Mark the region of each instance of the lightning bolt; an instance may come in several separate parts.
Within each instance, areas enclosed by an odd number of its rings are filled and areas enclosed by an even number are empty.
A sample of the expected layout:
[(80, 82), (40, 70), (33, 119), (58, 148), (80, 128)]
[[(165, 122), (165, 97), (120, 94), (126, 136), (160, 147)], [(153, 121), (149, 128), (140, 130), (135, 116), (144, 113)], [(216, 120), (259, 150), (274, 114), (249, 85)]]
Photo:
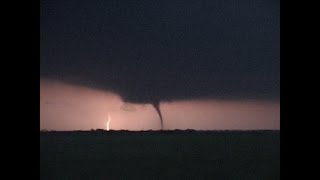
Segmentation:
[(110, 130), (109, 126), (111, 119), (109, 112), (108, 114), (108, 118), (106, 124), (106, 128), (108, 132)]

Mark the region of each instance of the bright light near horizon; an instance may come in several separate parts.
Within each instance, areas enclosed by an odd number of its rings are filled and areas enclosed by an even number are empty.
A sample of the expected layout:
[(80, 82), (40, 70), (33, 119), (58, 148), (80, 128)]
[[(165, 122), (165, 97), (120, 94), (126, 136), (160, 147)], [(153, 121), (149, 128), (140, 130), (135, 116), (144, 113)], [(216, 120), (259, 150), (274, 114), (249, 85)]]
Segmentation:
[[(149, 104), (136, 104), (124, 102), (119, 95), (113, 92), (99, 90), (77, 85), (73, 85), (58, 81), (42, 79), (40, 81), (40, 129), (44, 129), (61, 131), (72, 130), (79, 130), (102, 129), (107, 130), (107, 123), (109, 130), (159, 130), (159, 116), (156, 114), (153, 106)], [(236, 100), (197, 99), (193, 100), (189, 100), (166, 102), (162, 102), (160, 108), (164, 116), (164, 121), (166, 125), (166, 129), (185, 129), (208, 130), (226, 130), (239, 129), (243, 130), (274, 129), (280, 129), (280, 103), (271, 101), (249, 100)], [(113, 122), (111, 129), (111, 114), (117, 120)]]
[(108, 119), (106, 123), (106, 128), (108, 132), (110, 130), (109, 126), (111, 119), (110, 115), (109, 114), (108, 112)]

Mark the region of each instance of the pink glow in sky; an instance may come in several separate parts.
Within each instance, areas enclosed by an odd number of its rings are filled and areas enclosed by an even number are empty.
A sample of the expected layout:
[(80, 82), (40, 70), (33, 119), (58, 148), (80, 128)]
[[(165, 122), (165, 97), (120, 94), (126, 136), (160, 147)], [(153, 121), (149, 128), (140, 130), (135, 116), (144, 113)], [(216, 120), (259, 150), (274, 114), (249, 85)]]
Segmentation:
[[(124, 103), (118, 95), (111, 92), (98, 90), (90, 88), (72, 85), (57, 81), (45, 79), (40, 79), (40, 129), (55, 130), (76, 130), (105, 129), (105, 123), (109, 113), (112, 120), (109, 125), (111, 130), (118, 130), (122, 129), (129, 130), (147, 130), (151, 129), (156, 130), (160, 129), (160, 120), (154, 108), (149, 104), (138, 104)], [(190, 100), (170, 102), (161, 102), (160, 107), (163, 115), (164, 123), (164, 129), (186, 129), (209, 130), (224, 130), (241, 129), (245, 130), (252, 129), (280, 129), (280, 102), (256, 101), (225, 101), (211, 99), (213, 100)]]

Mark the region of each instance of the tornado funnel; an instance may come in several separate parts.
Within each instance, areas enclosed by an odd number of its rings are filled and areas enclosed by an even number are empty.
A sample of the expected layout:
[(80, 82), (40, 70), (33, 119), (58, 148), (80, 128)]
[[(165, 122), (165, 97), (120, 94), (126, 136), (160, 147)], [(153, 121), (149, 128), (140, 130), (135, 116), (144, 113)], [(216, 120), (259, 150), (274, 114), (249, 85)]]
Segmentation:
[(160, 118), (161, 124), (161, 131), (163, 128), (163, 120), (162, 115), (160, 109), (160, 102), (155, 102), (152, 104), (155, 109), (157, 112)]

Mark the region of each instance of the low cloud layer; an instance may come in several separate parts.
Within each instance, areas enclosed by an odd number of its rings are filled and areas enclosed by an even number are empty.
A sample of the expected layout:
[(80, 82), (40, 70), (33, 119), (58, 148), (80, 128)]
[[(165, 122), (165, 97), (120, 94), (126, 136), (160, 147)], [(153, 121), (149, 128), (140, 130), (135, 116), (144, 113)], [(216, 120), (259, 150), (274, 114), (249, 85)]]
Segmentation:
[(247, 0), (243, 2), (222, 0), (218, 1), (200, 0), (183, 2), (174, 0), (166, 1), (151, 0), (133, 1), (102, 1), (62, 0), (53, 1), (41, 0), (40, 32), (41, 56), (40, 73), (42, 78), (51, 78), (100, 90), (114, 92), (120, 96), (123, 101), (131, 103), (153, 103), (204, 98), (234, 100), (245, 99), (268, 100), (279, 99), (280, 85), (280, 3), (276, 1), (267, 1)]

